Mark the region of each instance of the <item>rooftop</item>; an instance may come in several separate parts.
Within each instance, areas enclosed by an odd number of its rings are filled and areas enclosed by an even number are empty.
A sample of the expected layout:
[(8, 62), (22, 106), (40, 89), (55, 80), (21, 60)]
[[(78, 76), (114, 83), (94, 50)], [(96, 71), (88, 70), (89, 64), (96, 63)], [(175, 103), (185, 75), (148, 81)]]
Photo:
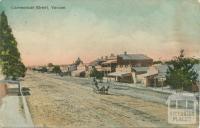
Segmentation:
[(90, 66), (96, 66), (105, 61), (106, 60), (101, 59), (97, 59), (93, 61), (88, 64)]
[(149, 67), (132, 67), (133, 70), (137, 72), (147, 72), (148, 68)]
[(118, 55), (118, 56), (123, 58), (123, 60), (151, 60), (153, 59), (143, 54), (127, 54), (126, 52), (123, 54)]
[(108, 61), (101, 63), (104, 64), (110, 64), (117, 63), (117, 60), (106, 60)]

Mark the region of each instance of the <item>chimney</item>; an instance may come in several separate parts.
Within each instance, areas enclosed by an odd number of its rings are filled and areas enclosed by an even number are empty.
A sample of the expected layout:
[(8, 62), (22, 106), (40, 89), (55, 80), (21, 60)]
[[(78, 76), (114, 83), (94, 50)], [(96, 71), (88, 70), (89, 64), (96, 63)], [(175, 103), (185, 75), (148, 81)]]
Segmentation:
[(125, 50), (124, 55), (127, 55), (127, 52)]

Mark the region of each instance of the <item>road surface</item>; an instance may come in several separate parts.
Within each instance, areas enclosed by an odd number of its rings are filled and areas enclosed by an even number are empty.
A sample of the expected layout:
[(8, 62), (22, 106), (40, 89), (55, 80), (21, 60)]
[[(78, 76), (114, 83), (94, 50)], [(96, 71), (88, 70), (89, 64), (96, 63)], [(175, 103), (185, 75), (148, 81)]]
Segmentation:
[[(120, 86), (111, 86), (111, 89), (109, 95), (103, 95), (97, 94), (93, 92), (91, 87), (90, 80), (86, 79), (75, 78), (69, 77), (62, 77), (53, 75), (45, 74), (34, 72), (28, 72), (26, 77), (24, 81), (22, 82), (22, 86), (30, 88), (31, 95), (27, 97), (28, 103), (33, 120), (34, 124), (37, 126), (60, 127), (80, 128), (79, 127), (86, 128), (95, 128), (93, 127), (112, 128), (147, 127), (180, 127), (180, 125), (177, 126), (168, 124), (167, 117), (167, 107), (165, 104), (165, 98), (168, 94), (161, 94), (156, 92), (144, 90), (138, 90), (133, 88)], [(194, 125), (190, 125), (189, 127), (197, 127)]]

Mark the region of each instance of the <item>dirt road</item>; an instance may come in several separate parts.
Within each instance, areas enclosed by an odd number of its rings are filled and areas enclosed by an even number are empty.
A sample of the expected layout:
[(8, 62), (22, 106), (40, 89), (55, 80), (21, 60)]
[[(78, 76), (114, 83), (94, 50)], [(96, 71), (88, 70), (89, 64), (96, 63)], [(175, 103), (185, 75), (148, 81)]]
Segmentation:
[(77, 82), (69, 79), (65, 80), (53, 78), (46, 74), (42, 74), (34, 72), (28, 72), (28, 73), (25, 79), (22, 83), (23, 86), (30, 88), (31, 92), (31, 95), (27, 97), (27, 99), (35, 126), (61, 127), (79, 127), (93, 128), (95, 127), (110, 128), (121, 127), (119, 128), (140, 127), (173, 127), (167, 121), (167, 107), (163, 104), (158, 103), (154, 102), (150, 102), (137, 98), (127, 95), (112, 92), (108, 95), (100, 95), (93, 92), (91, 86), (84, 86), (80, 84), (81, 79)]

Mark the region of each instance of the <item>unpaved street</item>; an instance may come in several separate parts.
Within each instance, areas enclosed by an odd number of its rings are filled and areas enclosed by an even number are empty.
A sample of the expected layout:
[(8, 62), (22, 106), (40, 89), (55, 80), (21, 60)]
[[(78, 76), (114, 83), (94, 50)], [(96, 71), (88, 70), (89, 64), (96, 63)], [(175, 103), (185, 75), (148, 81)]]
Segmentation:
[(141, 98), (137, 98), (129, 95), (117, 93), (111, 88), (109, 95), (103, 95), (97, 94), (92, 91), (91, 85), (87, 86), (83, 86), (80, 81), (76, 81), (72, 79), (68, 78), (59, 79), (59, 76), (52, 77), (47, 74), (42, 74), (34, 72), (28, 72), (28, 73), (25, 79), (22, 83), (23, 86), (30, 88), (31, 95), (27, 97), (27, 99), (30, 109), (32, 115), (33, 121), (36, 126), (63, 127), (71, 127), (69, 128), (78, 127), (76, 128), (82, 127), (93, 128), (95, 127), (110, 128), (121, 127), (119, 128), (140, 127), (173, 127), (167, 121), (167, 106), (161, 103), (148, 101)]

